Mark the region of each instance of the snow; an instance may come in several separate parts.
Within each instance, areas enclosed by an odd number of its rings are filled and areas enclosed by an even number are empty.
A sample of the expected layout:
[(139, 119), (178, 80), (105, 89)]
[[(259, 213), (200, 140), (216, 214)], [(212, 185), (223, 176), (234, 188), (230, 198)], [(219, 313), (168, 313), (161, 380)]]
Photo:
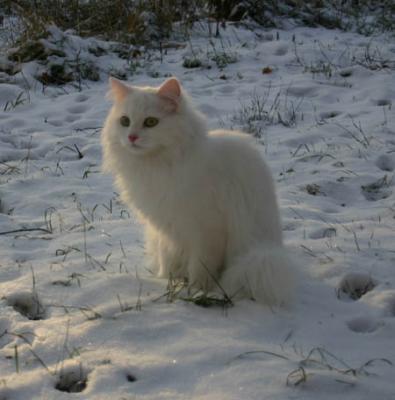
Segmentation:
[[(69, 84), (64, 90), (52, 86), (41, 92), (39, 85), (27, 91), (19, 74), (14, 81), (0, 85), (0, 171), (0, 400), (67, 399), (78, 395), (58, 390), (67, 387), (85, 399), (330, 399), (395, 399), (394, 373), (395, 353), (395, 258), (394, 235), (395, 204), (393, 174), (395, 167), (394, 63), (395, 45), (390, 36), (370, 38), (334, 30), (299, 28), (287, 31), (256, 31), (230, 26), (219, 37), (208, 40), (206, 32), (197, 32), (186, 47), (170, 48), (165, 52), (148, 52), (128, 80), (135, 85), (158, 85), (169, 75), (177, 76), (201, 110), (207, 115), (211, 127), (247, 128), (256, 133), (259, 147), (272, 169), (276, 181), (286, 242), (301, 264), (300, 282), (291, 307), (273, 310), (245, 299), (226, 309), (219, 307), (203, 308), (181, 299), (166, 301), (167, 282), (153, 276), (145, 265), (142, 232), (133, 215), (121, 204), (110, 177), (101, 173), (100, 129), (111, 103), (106, 99), (108, 70), (113, 66), (125, 69), (125, 62), (110, 53), (98, 57), (102, 80), (83, 84), (80, 91)], [(187, 69), (181, 66), (185, 57), (196, 57), (203, 63), (201, 68)], [(28, 80), (38, 66), (32, 61), (23, 67)], [(22, 91), (24, 101), (10, 105)], [(85, 46), (82, 40), (73, 36), (76, 46)]]

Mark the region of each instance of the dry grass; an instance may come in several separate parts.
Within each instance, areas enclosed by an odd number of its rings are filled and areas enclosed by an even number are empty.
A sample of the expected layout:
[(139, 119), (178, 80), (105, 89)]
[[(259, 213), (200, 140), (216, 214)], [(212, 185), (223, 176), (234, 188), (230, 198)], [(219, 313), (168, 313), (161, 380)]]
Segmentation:
[(134, 44), (161, 41), (174, 33), (182, 33), (187, 35), (190, 29), (196, 21), (210, 21), (216, 23), (216, 28), (208, 27), (210, 33), (216, 36), (220, 34), (219, 27), (229, 21), (253, 20), (262, 26), (281, 27), (283, 18), (290, 17), (302, 25), (353, 30), (366, 35), (395, 29), (395, 4), (390, 0), (361, 0), (357, 1), (349, 0), (309, 0), (305, 1), (295, 0), (242, 0), (219, 1), (215, 0), (194, 0), (187, 2), (180, 0), (88, 0), (83, 2), (76, 0), (69, 1), (61, 0), (0, 0), (0, 8), (6, 14), (19, 16), (18, 30), (22, 26), (22, 36), (18, 37), (21, 42), (30, 39), (34, 40), (45, 36), (48, 24), (55, 24), (64, 30), (73, 29), (80, 36), (95, 36)]

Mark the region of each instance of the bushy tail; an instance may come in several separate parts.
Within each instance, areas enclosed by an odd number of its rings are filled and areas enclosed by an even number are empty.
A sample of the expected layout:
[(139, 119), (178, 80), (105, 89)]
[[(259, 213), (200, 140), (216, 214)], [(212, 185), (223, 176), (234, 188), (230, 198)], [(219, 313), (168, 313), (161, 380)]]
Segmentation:
[(295, 261), (291, 259), (292, 255), (287, 250), (282, 247), (255, 247), (244, 255), (234, 260), (224, 272), (221, 281), (221, 285), (229, 297), (230, 296), (252, 298), (261, 303), (271, 306), (281, 306), (290, 303), (294, 291), (296, 272), (296, 265)]

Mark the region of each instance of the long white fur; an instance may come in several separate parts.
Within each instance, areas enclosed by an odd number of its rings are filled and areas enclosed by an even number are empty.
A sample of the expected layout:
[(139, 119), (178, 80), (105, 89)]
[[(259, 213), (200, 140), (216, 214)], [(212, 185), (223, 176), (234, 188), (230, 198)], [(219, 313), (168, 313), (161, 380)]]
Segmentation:
[[(190, 284), (205, 290), (215, 289), (218, 281), (229, 296), (236, 294), (254, 298), (258, 301), (271, 305), (280, 305), (289, 301), (293, 286), (292, 263), (283, 247), (279, 213), (273, 181), (269, 170), (253, 141), (248, 135), (238, 132), (222, 130), (208, 132), (205, 120), (182, 90), (175, 107), (158, 95), (158, 88), (121, 87), (122, 97), (118, 92), (118, 98), (108, 116), (102, 134), (104, 169), (113, 174), (123, 200), (136, 211), (145, 227), (146, 250), (159, 277), (187, 277)], [(158, 125), (152, 128), (143, 128), (143, 121), (148, 115), (159, 119)], [(138, 148), (133, 148), (126, 137), (131, 133), (139, 135)], [(128, 128), (122, 127), (119, 120), (122, 115), (127, 115), (132, 122)], [(113, 92), (120, 88), (113, 85)]]

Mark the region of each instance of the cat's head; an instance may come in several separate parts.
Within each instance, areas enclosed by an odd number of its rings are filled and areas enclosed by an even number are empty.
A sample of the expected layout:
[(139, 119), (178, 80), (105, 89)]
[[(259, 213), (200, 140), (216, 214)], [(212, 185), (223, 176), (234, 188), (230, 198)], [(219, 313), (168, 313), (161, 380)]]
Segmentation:
[(165, 151), (181, 149), (187, 145), (195, 136), (201, 134), (204, 123), (200, 115), (189, 104), (178, 80), (174, 78), (167, 79), (159, 88), (130, 86), (114, 78), (110, 78), (110, 94), (113, 100), (114, 104), (106, 123), (106, 132), (111, 135), (111, 140), (116, 141), (129, 151), (131, 155), (142, 156), (159, 154)]

